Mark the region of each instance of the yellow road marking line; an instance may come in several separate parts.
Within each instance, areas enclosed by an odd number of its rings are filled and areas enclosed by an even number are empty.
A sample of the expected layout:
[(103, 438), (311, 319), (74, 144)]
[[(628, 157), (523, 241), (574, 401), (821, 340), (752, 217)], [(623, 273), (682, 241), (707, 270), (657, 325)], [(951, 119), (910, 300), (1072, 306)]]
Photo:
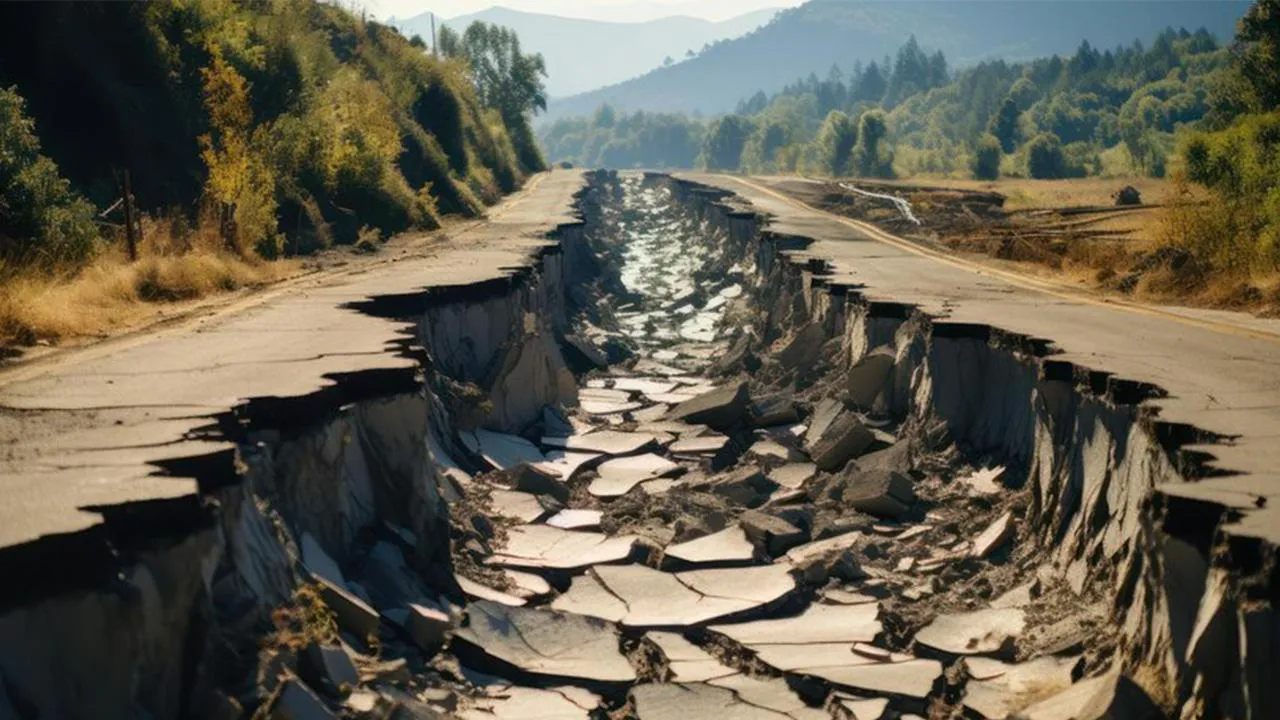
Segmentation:
[(873, 239), (913, 254), (968, 271), (996, 276), (1013, 285), (1040, 292), (1060, 299), (1174, 321), (1188, 326), (1257, 339), (1280, 344), (1280, 333), (1209, 319), (1191, 317), (1153, 307), (1117, 299), (1100, 299), (1081, 292), (1067, 289), (1058, 284), (948, 255), (891, 234), (866, 222), (852, 219), (818, 208), (753, 181), (734, 176), (720, 175), (725, 178), (771, 196), (796, 208), (820, 214), (866, 234)]

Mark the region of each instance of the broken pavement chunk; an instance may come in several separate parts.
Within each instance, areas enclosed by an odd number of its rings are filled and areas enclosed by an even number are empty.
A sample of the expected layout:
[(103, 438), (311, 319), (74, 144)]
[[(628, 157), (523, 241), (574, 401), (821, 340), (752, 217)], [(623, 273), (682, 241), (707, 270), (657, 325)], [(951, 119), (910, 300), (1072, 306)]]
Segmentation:
[(534, 523), (546, 516), (547, 512), (536, 496), (530, 493), (503, 489), (496, 489), (491, 492), (491, 510), (495, 515), (517, 520), (523, 523)]
[(513, 607), (520, 607), (528, 603), (525, 598), (508, 594), (457, 574), (456, 579), (465, 597), (494, 602)]
[(965, 685), (964, 705), (985, 718), (1000, 720), (1025, 707), (1031, 698), (1041, 698), (1066, 690), (1073, 683), (1073, 673), (1079, 662), (1079, 658), (1043, 657), (1013, 665), (985, 658), (966, 658), (970, 679)]
[(918, 632), (915, 637), (915, 643), (952, 655), (993, 655), (1012, 656), (1013, 645), (1024, 629), (1025, 615), (1020, 608), (978, 610), (973, 612), (940, 615)]
[(771, 566), (687, 571), (679, 573), (666, 573), (641, 565), (599, 566), (574, 579), (570, 588), (551, 605), (555, 609), (615, 621), (627, 627), (690, 627), (718, 619), (766, 607), (790, 594), (796, 587), (784, 566)]
[(734, 525), (718, 532), (699, 538), (668, 547), (665, 552), (666, 557), (692, 564), (721, 564), (750, 562), (754, 557), (755, 546), (748, 540), (744, 531), (740, 526)]
[(630, 558), (637, 538), (632, 535), (612, 537), (598, 533), (569, 531), (543, 525), (524, 525), (508, 530), (506, 541), (497, 554), (487, 559), (485, 563), (507, 567), (570, 570), (579, 570), (598, 564), (621, 562)]
[(1109, 674), (1081, 681), (1061, 692), (1017, 713), (1015, 717), (1021, 720), (1061, 720), (1065, 718), (1079, 718), (1153, 720), (1167, 716), (1137, 684), (1117, 670)]
[(772, 557), (779, 557), (795, 546), (802, 544), (808, 540), (808, 533), (781, 518), (755, 510), (747, 510), (739, 519), (739, 523), (748, 538), (758, 549)]
[(726, 666), (713, 656), (687, 640), (679, 633), (655, 631), (646, 634), (646, 638), (660, 649), (667, 662), (667, 666), (671, 673), (671, 681), (684, 683), (702, 682), (737, 674), (737, 670)]
[(595, 618), (540, 609), (514, 608), (482, 601), (467, 607), (467, 624), (456, 632), (453, 646), (470, 666), (483, 671), (496, 664), (495, 671), (536, 677), (545, 681), (580, 681), (587, 684), (619, 686), (634, 682), (636, 678), (633, 668), (619, 650), (619, 639), (615, 628), (611, 623)]
[(444, 644), (453, 626), (452, 620), (447, 613), (433, 608), (426, 607), (416, 604), (410, 604), (407, 627), (410, 636), (419, 648), (429, 653), (433, 653), (439, 650)]
[(680, 466), (660, 456), (651, 453), (642, 455), (617, 458), (603, 463), (597, 470), (599, 477), (590, 484), (587, 491), (594, 496), (602, 498), (615, 498), (626, 494), (639, 483), (669, 475), (682, 470)]
[(693, 424), (702, 424), (718, 430), (726, 430), (738, 425), (745, 417), (749, 400), (747, 385), (745, 381), (741, 381), (704, 393), (677, 405), (668, 413), (667, 418)]
[(893, 349), (887, 346), (882, 346), (872, 350), (862, 357), (849, 371), (847, 383), (848, 396), (850, 404), (861, 409), (870, 409), (883, 391), (893, 370), (897, 358)]
[(831, 471), (839, 470), (850, 460), (863, 453), (874, 440), (874, 436), (852, 412), (845, 411), (838, 414), (821, 434), (811, 443), (807, 445), (807, 450), (814, 463), (822, 470)]
[(336, 719), (337, 717), (313, 691), (297, 679), (291, 679), (284, 683), (271, 708), (271, 717), (281, 720), (319, 720)]
[(745, 507), (754, 507), (759, 505), (777, 486), (766, 478), (760, 469), (751, 466), (741, 465), (727, 472), (700, 479), (690, 484), (690, 488), (697, 491), (707, 492), (723, 496)]
[(704, 454), (717, 454), (729, 444), (729, 438), (723, 435), (715, 434), (711, 435), (685, 438), (676, 441), (670, 445), (668, 449), (671, 453), (679, 455)]
[(340, 628), (351, 633), (362, 640), (378, 633), (380, 618), (378, 612), (364, 601), (347, 590), (322, 577), (318, 577), (317, 582), (321, 588), (321, 596), (326, 605), (333, 611)]
[(973, 557), (984, 558), (1000, 547), (1013, 536), (1013, 527), (1012, 516), (1011, 512), (1005, 512), (975, 539), (971, 553)]
[(817, 466), (810, 463), (795, 463), (782, 466), (771, 470), (768, 475), (769, 479), (781, 486), (790, 489), (802, 489), (805, 485), (817, 472)]
[(652, 435), (641, 433), (631, 433), (607, 430), (603, 430), (563, 438), (549, 437), (542, 438), (543, 445), (577, 451), (598, 453), (615, 456), (630, 455), (656, 445), (656, 438)]
[(742, 644), (751, 646), (780, 644), (792, 646), (796, 652), (803, 653), (807, 643), (838, 643), (871, 642), (881, 630), (878, 604), (870, 603), (858, 605), (836, 605), (812, 604), (797, 616), (713, 626), (709, 629)]
[(787, 394), (774, 394), (755, 399), (750, 406), (750, 413), (753, 426), (757, 428), (764, 428), (776, 426), (793, 424), (799, 422), (799, 413), (791, 396)]
[(519, 436), (499, 433), (481, 429), (473, 433), (464, 431), (459, 433), (463, 443), (471, 452), (481, 457), (495, 469), (502, 470), (514, 467), (523, 463), (539, 463), (545, 461), (543, 454), (530, 442)]
[(339, 587), (346, 588), (346, 583), (342, 573), (337, 564), (320, 545), (318, 541), (309, 533), (303, 532), (301, 542), (301, 551), (303, 564), (312, 576), (322, 577)]
[(602, 512), (597, 510), (573, 509), (566, 509), (547, 519), (545, 523), (550, 526), (565, 530), (595, 530), (599, 528), (602, 518)]
[(832, 492), (834, 499), (840, 500), (858, 511), (882, 517), (897, 517), (906, 513), (915, 499), (913, 483), (909, 477), (900, 473), (884, 470), (872, 470), (866, 471), (853, 467), (837, 478), (828, 486), (828, 492)]

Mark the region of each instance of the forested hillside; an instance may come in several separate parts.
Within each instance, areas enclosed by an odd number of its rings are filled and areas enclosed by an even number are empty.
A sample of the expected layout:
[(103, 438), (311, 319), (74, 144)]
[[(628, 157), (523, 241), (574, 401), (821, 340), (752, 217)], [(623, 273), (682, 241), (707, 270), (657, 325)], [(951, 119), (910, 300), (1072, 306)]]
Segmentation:
[(908, 2), (849, 0), (816, 0), (780, 14), (772, 23), (739, 39), (717, 43), (691, 59), (614, 86), (551, 103), (548, 118), (587, 116), (603, 103), (625, 111), (700, 113), (710, 115), (731, 111), (739, 100), (762, 89), (767, 95), (812, 72), (823, 74), (834, 64), (848, 71), (859, 61), (864, 65), (893, 53), (913, 34), (923, 47), (942, 51), (955, 67), (969, 67), (988, 59), (1023, 60), (1073, 52), (1083, 40), (1098, 48), (1112, 48), (1137, 38), (1151, 38), (1166, 27), (1204, 28), (1221, 40), (1229, 37), (1248, 2), (1233, 0), (1153, 0), (1144, 2), (983, 0), (924, 0)]
[[(198, 295), (205, 286), (230, 286), (257, 275), (257, 259), (302, 253), (337, 243), (371, 242), (406, 229), (434, 227), (443, 212), (473, 216), (544, 165), (530, 129), (530, 113), (544, 103), (540, 60), (521, 54), (515, 37), (482, 28), (455, 43), (454, 57), (437, 59), (393, 29), (312, 0), (275, 0), (258, 4), (201, 0), (177, 3), (5, 3), (0, 12), (0, 339), (30, 338), (44, 331), (23, 324), (45, 307), (17, 289), (46, 276), (53, 282), (75, 281), (77, 269), (135, 254), (139, 260), (113, 278), (113, 293), (136, 301)], [(192, 277), (216, 265), (219, 277), (197, 283)], [(173, 258), (201, 255), (201, 269)], [(137, 207), (117, 202), (129, 187)]]
[[(509, 28), (516, 32), (527, 50), (544, 55), (548, 69), (547, 88), (549, 96), (562, 97), (592, 90), (632, 78), (669, 63), (681, 61), (710, 43), (741, 36), (767, 22), (776, 10), (756, 11), (718, 22), (679, 16), (634, 23), (581, 19), (514, 10), (506, 7), (494, 7), (477, 13), (437, 21), (437, 26), (447, 26), (461, 33), (475, 21)], [(417, 34), (430, 39), (431, 18), (424, 14), (395, 23), (409, 36)], [(440, 3), (441, 9), (447, 8), (448, 3)]]
[(1230, 55), (1206, 30), (1165, 30), (1148, 47), (1140, 42), (1102, 52), (1085, 42), (1073, 54), (1020, 63), (992, 61), (953, 73), (943, 52), (926, 50), (913, 37), (888, 61), (855, 64), (847, 75), (834, 67), (823, 80), (814, 75), (793, 83), (771, 97), (760, 91), (738, 103), (737, 112), (704, 124), (684, 116), (641, 113), (625, 115), (606, 105), (589, 118), (557, 121), (543, 133), (550, 158), (601, 166), (703, 167), (759, 173), (790, 172), (884, 176), (921, 173), (994, 177), (1001, 173), (1045, 177), (1140, 173), (1163, 175), (1177, 129), (1198, 122), (1208, 111), (1210, 89), (1225, 74)]

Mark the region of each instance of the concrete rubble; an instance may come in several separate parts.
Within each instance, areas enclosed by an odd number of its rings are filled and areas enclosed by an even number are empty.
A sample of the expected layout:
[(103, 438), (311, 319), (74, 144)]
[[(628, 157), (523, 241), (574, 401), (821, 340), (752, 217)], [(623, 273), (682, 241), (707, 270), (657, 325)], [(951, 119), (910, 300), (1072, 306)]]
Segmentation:
[[(599, 173), (575, 202), (582, 218), (526, 278), (418, 327), (436, 360), (410, 407), (363, 407), (327, 432), (251, 460), (270, 492), (241, 499), (227, 562), (209, 570), (218, 623), (246, 628), (284, 622), (263, 608), (286, 607), (308, 620), (284, 629), (319, 633), (296, 647), (235, 646), (254, 667), (253, 680), (223, 689), (233, 717), (266, 708), (273, 717), (656, 718), (1162, 717), (1176, 700), (1217, 687), (1224, 703), (1244, 704), (1240, 667), (1214, 668), (1212, 658), (1239, 656), (1238, 597), (1190, 549), (1146, 534), (1116, 472), (1073, 469), (1055, 451), (1065, 440), (1066, 389), (1022, 368), (1014, 354), (968, 337), (928, 336), (899, 309), (876, 316), (847, 288), (830, 293), (823, 263), (790, 254), (796, 239), (768, 234), (727, 195), (661, 177)], [(1177, 574), (1187, 588), (1219, 588), (1169, 606), (1133, 554), (1142, 542), (1160, 546), (1162, 578)], [(1027, 387), (1028, 409), (1013, 421), (968, 395), (995, 394), (974, 367)], [(1134, 672), (1137, 660), (1173, 667), (1175, 650), (1197, 664), (1196, 684), (1169, 690)], [(1146, 611), (1122, 628), (1107, 618), (1122, 583), (1137, 603), (1191, 619), (1166, 630)], [(1160, 638), (1146, 658), (1120, 656), (1123, 640), (1145, 634)], [(1082, 507), (1132, 512), (1124, 533), (1092, 515), (1073, 514)], [(1107, 464), (1108, 448), (1086, 446), (1080, 462)], [(0, 713), (20, 705), (0, 681)], [(968, 383), (960, 401), (935, 385), (964, 383)], [(1152, 465), (1156, 450), (1125, 431)], [(1266, 609), (1255, 608), (1249, 621), (1270, 628)], [(421, 425), (421, 439), (391, 430)], [(319, 521), (296, 508), (324, 508)]]

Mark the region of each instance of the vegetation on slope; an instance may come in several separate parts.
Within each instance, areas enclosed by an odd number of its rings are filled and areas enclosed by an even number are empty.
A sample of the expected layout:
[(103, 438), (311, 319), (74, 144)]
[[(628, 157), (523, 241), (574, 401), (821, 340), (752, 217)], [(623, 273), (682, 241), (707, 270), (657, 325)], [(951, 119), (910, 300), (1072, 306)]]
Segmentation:
[(761, 91), (739, 103), (735, 114), (703, 124), (681, 116), (636, 113), (611, 122), (619, 113), (604, 107), (590, 120), (560, 120), (545, 130), (543, 139), (550, 158), (590, 165), (680, 166), (688, 161), (687, 138), (704, 137), (699, 166), (756, 173), (789, 172), (890, 177), (895, 174), (973, 175), (990, 179), (1002, 173), (1046, 178), (1131, 173), (1164, 175), (1177, 129), (1200, 120), (1209, 110), (1209, 90), (1228, 65), (1230, 55), (1209, 33), (1166, 30), (1147, 48), (1140, 43), (1102, 52), (1083, 42), (1073, 55), (1018, 63), (991, 61), (952, 74), (941, 51), (926, 52), (912, 37), (891, 60), (855, 65), (847, 76), (837, 67), (821, 80), (812, 74), (770, 97)]
[[(266, 262), (342, 243), (368, 242), (407, 230), (437, 227), (442, 212), (474, 216), (543, 165), (529, 129), (528, 115), (543, 106), (541, 60), (522, 54), (513, 34), (495, 32), (478, 39), (464, 38), (454, 58), (428, 55), (421, 40), (315, 0), (276, 0), (252, 5), (216, 0), (186, 0), (162, 3), (11, 3), (0, 8), (0, 226), (0, 343), (97, 329), (90, 323), (53, 321), (50, 308), (65, 301), (64, 314), (81, 312), (76, 299), (110, 296), (122, 303), (178, 299), (273, 278), (283, 270)], [(136, 252), (125, 250), (124, 186), (136, 200)]]

